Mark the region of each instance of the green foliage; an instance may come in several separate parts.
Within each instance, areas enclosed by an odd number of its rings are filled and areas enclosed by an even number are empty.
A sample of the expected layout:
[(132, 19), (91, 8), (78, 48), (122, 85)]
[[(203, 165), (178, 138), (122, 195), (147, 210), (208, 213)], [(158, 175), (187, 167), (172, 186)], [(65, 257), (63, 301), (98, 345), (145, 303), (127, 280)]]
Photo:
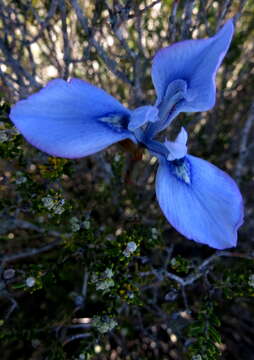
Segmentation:
[(221, 353), (219, 346), (222, 342), (220, 332), (219, 334), (218, 328), (222, 325), (218, 317), (215, 312), (214, 306), (211, 302), (206, 299), (204, 299), (201, 304), (201, 307), (197, 311), (197, 318), (188, 328), (188, 336), (193, 339), (193, 343), (190, 345), (188, 353), (190, 359), (197, 358), (197, 360), (199, 355), (202, 360), (213, 360), (220, 359)]
[(189, 271), (190, 265), (190, 261), (187, 259), (183, 258), (183, 257), (179, 255), (173, 258), (172, 257), (170, 264), (172, 268), (173, 269), (177, 272), (179, 272), (188, 273)]
[[(234, 265), (234, 271), (229, 268), (223, 268), (223, 272), (220, 272), (222, 276), (217, 278), (215, 285), (216, 288), (222, 292), (224, 299), (229, 301), (241, 297), (254, 297), (254, 290), (252, 282), (253, 266), (253, 260), (238, 260), (237, 264)], [(222, 271), (221, 266), (219, 269)]]

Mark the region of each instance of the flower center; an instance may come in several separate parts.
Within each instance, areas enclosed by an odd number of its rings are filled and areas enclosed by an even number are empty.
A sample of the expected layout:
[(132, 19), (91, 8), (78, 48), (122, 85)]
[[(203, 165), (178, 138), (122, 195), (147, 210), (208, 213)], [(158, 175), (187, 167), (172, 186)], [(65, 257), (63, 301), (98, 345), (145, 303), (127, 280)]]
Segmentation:
[(121, 131), (127, 130), (129, 121), (129, 117), (127, 114), (123, 114), (111, 113), (113, 114), (108, 114), (104, 116), (99, 118), (98, 120), (104, 123), (112, 129), (118, 132), (123, 132)]
[(190, 183), (191, 185), (191, 166), (187, 158), (186, 157), (179, 160), (175, 160), (171, 162), (170, 162), (173, 175), (178, 179), (189, 185)]

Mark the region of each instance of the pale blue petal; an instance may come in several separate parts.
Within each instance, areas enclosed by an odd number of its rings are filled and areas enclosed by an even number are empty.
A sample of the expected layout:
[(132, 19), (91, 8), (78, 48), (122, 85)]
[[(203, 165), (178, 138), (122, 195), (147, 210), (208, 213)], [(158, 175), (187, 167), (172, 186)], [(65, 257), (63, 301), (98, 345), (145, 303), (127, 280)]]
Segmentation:
[[(118, 127), (114, 125), (115, 119), (122, 118), (126, 123), (126, 129), (130, 112), (125, 108), (114, 98), (102, 90), (82, 80), (77, 79), (73, 79), (69, 82), (60, 79), (56, 79), (48, 83), (48, 85), (40, 91), (27, 99), (19, 101), (11, 110), (10, 117), (15, 125), (29, 142), (36, 147), (54, 156), (69, 158), (79, 158), (99, 151), (114, 143), (132, 136), (129, 131)], [(112, 120), (112, 123), (105, 121), (105, 119)]]
[(183, 104), (181, 111), (204, 111), (210, 109), (215, 104), (215, 78), (216, 72), (222, 61), (229, 47), (234, 32), (233, 20), (229, 20), (220, 30), (215, 36), (207, 39), (193, 40), (188, 40), (176, 43), (159, 51), (154, 57), (152, 69), (152, 77), (158, 98), (157, 104), (162, 102), (168, 86), (172, 82), (179, 79), (186, 81), (188, 86), (187, 95)]
[(131, 115), (129, 125), (128, 123), (128, 128), (131, 132), (142, 126), (148, 122), (155, 122), (159, 120), (158, 115), (159, 112), (157, 107), (149, 105), (145, 105), (147, 106), (142, 106), (132, 111), (131, 110)]
[(179, 142), (178, 143), (186, 145), (188, 138), (188, 134), (184, 128), (185, 127), (181, 127), (181, 129), (179, 133), (176, 138), (175, 142)]
[(182, 127), (175, 141), (165, 141), (164, 144), (169, 152), (169, 153), (167, 156), (167, 160), (171, 161), (183, 158), (187, 153), (187, 149), (186, 142), (187, 144), (188, 135), (184, 128)]
[(145, 130), (145, 138), (151, 138), (158, 132), (166, 128), (181, 111), (184, 101), (187, 97), (187, 84), (185, 80), (178, 79), (169, 83), (167, 87), (162, 101), (158, 98), (155, 105), (158, 106), (159, 112), (159, 120), (154, 123), (150, 123)]
[(243, 221), (243, 208), (242, 197), (236, 184), (231, 177), (221, 170), (208, 162), (199, 158), (189, 155), (187, 155), (183, 161), (169, 162), (165, 160), (161, 160), (156, 179), (156, 193), (158, 201), (163, 212), (167, 219), (175, 229), (188, 238), (217, 249), (223, 249), (237, 246), (237, 231)]

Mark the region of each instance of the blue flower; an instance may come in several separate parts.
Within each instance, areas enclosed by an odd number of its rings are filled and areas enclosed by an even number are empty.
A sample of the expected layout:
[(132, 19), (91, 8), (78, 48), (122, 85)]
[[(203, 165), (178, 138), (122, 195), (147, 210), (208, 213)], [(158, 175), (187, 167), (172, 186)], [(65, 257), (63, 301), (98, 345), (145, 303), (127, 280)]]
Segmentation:
[(11, 120), (30, 143), (41, 150), (55, 156), (70, 158), (77, 158), (89, 155), (104, 149), (114, 143), (127, 139), (146, 148), (159, 159), (159, 167), (156, 179), (156, 195), (161, 208), (169, 222), (181, 233), (188, 238), (218, 249), (236, 246), (237, 230), (242, 223), (243, 215), (242, 197), (235, 182), (225, 173), (206, 161), (187, 154), (187, 133), (183, 127), (175, 141), (166, 141), (161, 143), (153, 139), (158, 132), (166, 128), (180, 112), (191, 112), (208, 110), (215, 104), (215, 78), (216, 72), (226, 53), (233, 35), (233, 21), (229, 20), (216, 35), (208, 39), (183, 41), (161, 50), (155, 56), (152, 68), (152, 77), (157, 95), (157, 100), (154, 106), (148, 105), (132, 110), (127, 109), (105, 91), (84, 81), (77, 79), (66, 81), (59, 79), (51, 81), (44, 89), (13, 106), (10, 115)]

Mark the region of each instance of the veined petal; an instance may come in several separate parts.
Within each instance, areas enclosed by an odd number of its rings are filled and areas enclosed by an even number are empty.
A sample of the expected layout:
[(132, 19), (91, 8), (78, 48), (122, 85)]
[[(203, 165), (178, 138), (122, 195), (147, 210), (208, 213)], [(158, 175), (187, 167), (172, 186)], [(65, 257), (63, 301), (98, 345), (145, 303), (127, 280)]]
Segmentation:
[(148, 124), (147, 128), (145, 130), (145, 138), (151, 138), (158, 132), (166, 128), (181, 111), (184, 101), (187, 97), (187, 82), (183, 80), (179, 79), (173, 81), (168, 85), (164, 95), (162, 101), (158, 98), (155, 105), (158, 106), (159, 112), (158, 117), (159, 115), (159, 120), (153, 123)]
[(156, 179), (156, 191), (157, 199), (164, 214), (171, 225), (187, 238), (217, 249), (223, 249), (237, 246), (237, 231), (243, 221), (243, 207), (241, 194), (236, 184), (231, 177), (221, 170), (205, 160), (189, 155), (182, 160), (172, 162), (161, 160)]
[(29, 142), (36, 147), (54, 156), (69, 158), (78, 158), (95, 153), (114, 143), (127, 138), (132, 138), (131, 133), (126, 129), (119, 127), (119, 119), (126, 122), (130, 114), (128, 110), (124, 107), (113, 97), (104, 91), (82, 80), (74, 79), (68, 82), (60, 79), (57, 79), (49, 82), (47, 86), (37, 93), (32, 95), (27, 100), (22, 100), (12, 107), (10, 117), (15, 125)]
[(176, 43), (157, 52), (153, 61), (152, 70), (152, 78), (157, 94), (157, 104), (163, 102), (163, 98), (170, 83), (176, 80), (180, 79), (187, 82), (187, 95), (183, 104), (181, 111), (204, 111), (210, 109), (215, 104), (215, 78), (216, 72), (222, 61), (229, 47), (233, 34), (234, 29), (233, 20), (231, 19), (222, 27), (216, 35), (208, 39), (188, 40)]

